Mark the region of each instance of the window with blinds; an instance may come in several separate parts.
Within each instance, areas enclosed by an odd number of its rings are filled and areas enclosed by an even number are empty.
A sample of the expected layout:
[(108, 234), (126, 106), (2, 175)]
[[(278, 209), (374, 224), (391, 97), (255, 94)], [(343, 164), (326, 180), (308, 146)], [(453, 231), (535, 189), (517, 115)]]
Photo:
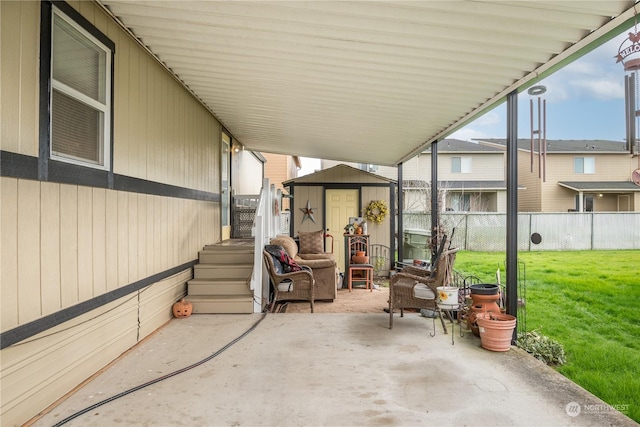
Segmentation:
[(52, 27), (52, 55), (51, 132), (51, 157), (63, 161), (105, 169), (109, 169), (110, 160), (109, 153), (111, 110), (111, 62), (112, 54), (110, 49), (86, 31), (58, 9), (54, 8)]

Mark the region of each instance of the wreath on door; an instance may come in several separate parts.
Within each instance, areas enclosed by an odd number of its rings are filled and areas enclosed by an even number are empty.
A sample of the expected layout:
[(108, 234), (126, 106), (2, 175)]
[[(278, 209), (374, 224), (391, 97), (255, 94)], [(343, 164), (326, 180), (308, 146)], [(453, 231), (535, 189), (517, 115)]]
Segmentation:
[(376, 224), (380, 224), (385, 218), (388, 213), (388, 208), (385, 203), (385, 202), (381, 200), (371, 201), (365, 210), (365, 216), (368, 221), (371, 221)]

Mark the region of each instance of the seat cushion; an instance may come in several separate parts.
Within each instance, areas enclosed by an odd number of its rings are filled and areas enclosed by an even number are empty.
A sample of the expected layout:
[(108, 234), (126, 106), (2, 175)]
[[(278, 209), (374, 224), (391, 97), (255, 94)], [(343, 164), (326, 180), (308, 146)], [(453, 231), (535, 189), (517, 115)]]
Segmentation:
[(420, 299), (427, 299), (431, 300), (435, 299), (435, 294), (427, 285), (420, 283), (418, 283), (414, 288), (414, 297)]
[(313, 254), (324, 253), (324, 234), (323, 230), (312, 232), (299, 232), (299, 254)]

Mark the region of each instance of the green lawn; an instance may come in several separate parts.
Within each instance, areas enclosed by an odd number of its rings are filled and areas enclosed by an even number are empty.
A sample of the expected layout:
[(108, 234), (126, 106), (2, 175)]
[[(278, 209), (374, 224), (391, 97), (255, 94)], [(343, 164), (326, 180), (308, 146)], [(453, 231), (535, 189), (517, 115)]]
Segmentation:
[[(519, 252), (519, 259), (525, 263), (526, 289), (526, 325), (528, 330), (536, 330), (563, 344), (567, 358), (567, 363), (557, 368), (559, 372), (611, 405), (627, 405), (624, 412), (635, 421), (640, 422), (640, 251), (570, 251), (566, 252)], [(458, 253), (455, 263), (455, 269), (466, 274), (472, 274), (489, 283), (495, 283), (495, 272), (500, 267), (502, 283), (506, 283), (505, 262), (506, 253), (469, 252), (465, 251)]]

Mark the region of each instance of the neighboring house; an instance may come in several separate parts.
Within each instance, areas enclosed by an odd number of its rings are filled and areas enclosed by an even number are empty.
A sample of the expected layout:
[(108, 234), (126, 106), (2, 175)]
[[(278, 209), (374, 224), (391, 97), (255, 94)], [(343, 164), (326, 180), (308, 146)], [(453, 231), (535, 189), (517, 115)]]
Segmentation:
[[(531, 139), (518, 139), (518, 182), (522, 189), (518, 193), (518, 210), (522, 212), (569, 212), (640, 211), (640, 186), (634, 184), (631, 178), (633, 171), (640, 167), (638, 154), (632, 155), (624, 142), (599, 140), (547, 140), (546, 155), (540, 156), (536, 140), (532, 156)], [(487, 146), (505, 148), (506, 144), (505, 139), (481, 139), (479, 143)]]
[(259, 195), (262, 188), (263, 181), (263, 177), (266, 177), (267, 163), (267, 158), (260, 153), (241, 149), (237, 151), (235, 149), (232, 158), (232, 165), (231, 169), (232, 173), (232, 186), (234, 194), (241, 194)]
[[(506, 212), (505, 149), (454, 139), (446, 139), (438, 142), (438, 185), (441, 196), (441, 209), (451, 211)], [(402, 164), (402, 173), (404, 196), (404, 211), (426, 212), (430, 210), (431, 164), (431, 148)], [(397, 180), (398, 173), (397, 168), (367, 165), (353, 165), (362, 170), (375, 170), (375, 174)], [(336, 162), (322, 160), (323, 169)]]
[[(265, 178), (269, 179), (270, 183), (274, 184), (276, 189), (284, 190), (282, 183), (298, 176), (298, 171), (301, 167), (300, 159), (296, 156), (277, 154), (263, 153), (264, 158), (266, 159), (265, 168)], [(290, 203), (288, 198), (283, 198), (282, 203), (282, 209), (286, 210), (290, 208)]]
[[(171, 319), (171, 305), (184, 294), (200, 249), (229, 235), (229, 209), (235, 141), (212, 113), (95, 2), (0, 2), (2, 21), (2, 60), (0, 126), (0, 309), (2, 377), (0, 425), (21, 425)], [(246, 152), (249, 164), (260, 165), (260, 160)], [(259, 177), (253, 165), (252, 175)]]

